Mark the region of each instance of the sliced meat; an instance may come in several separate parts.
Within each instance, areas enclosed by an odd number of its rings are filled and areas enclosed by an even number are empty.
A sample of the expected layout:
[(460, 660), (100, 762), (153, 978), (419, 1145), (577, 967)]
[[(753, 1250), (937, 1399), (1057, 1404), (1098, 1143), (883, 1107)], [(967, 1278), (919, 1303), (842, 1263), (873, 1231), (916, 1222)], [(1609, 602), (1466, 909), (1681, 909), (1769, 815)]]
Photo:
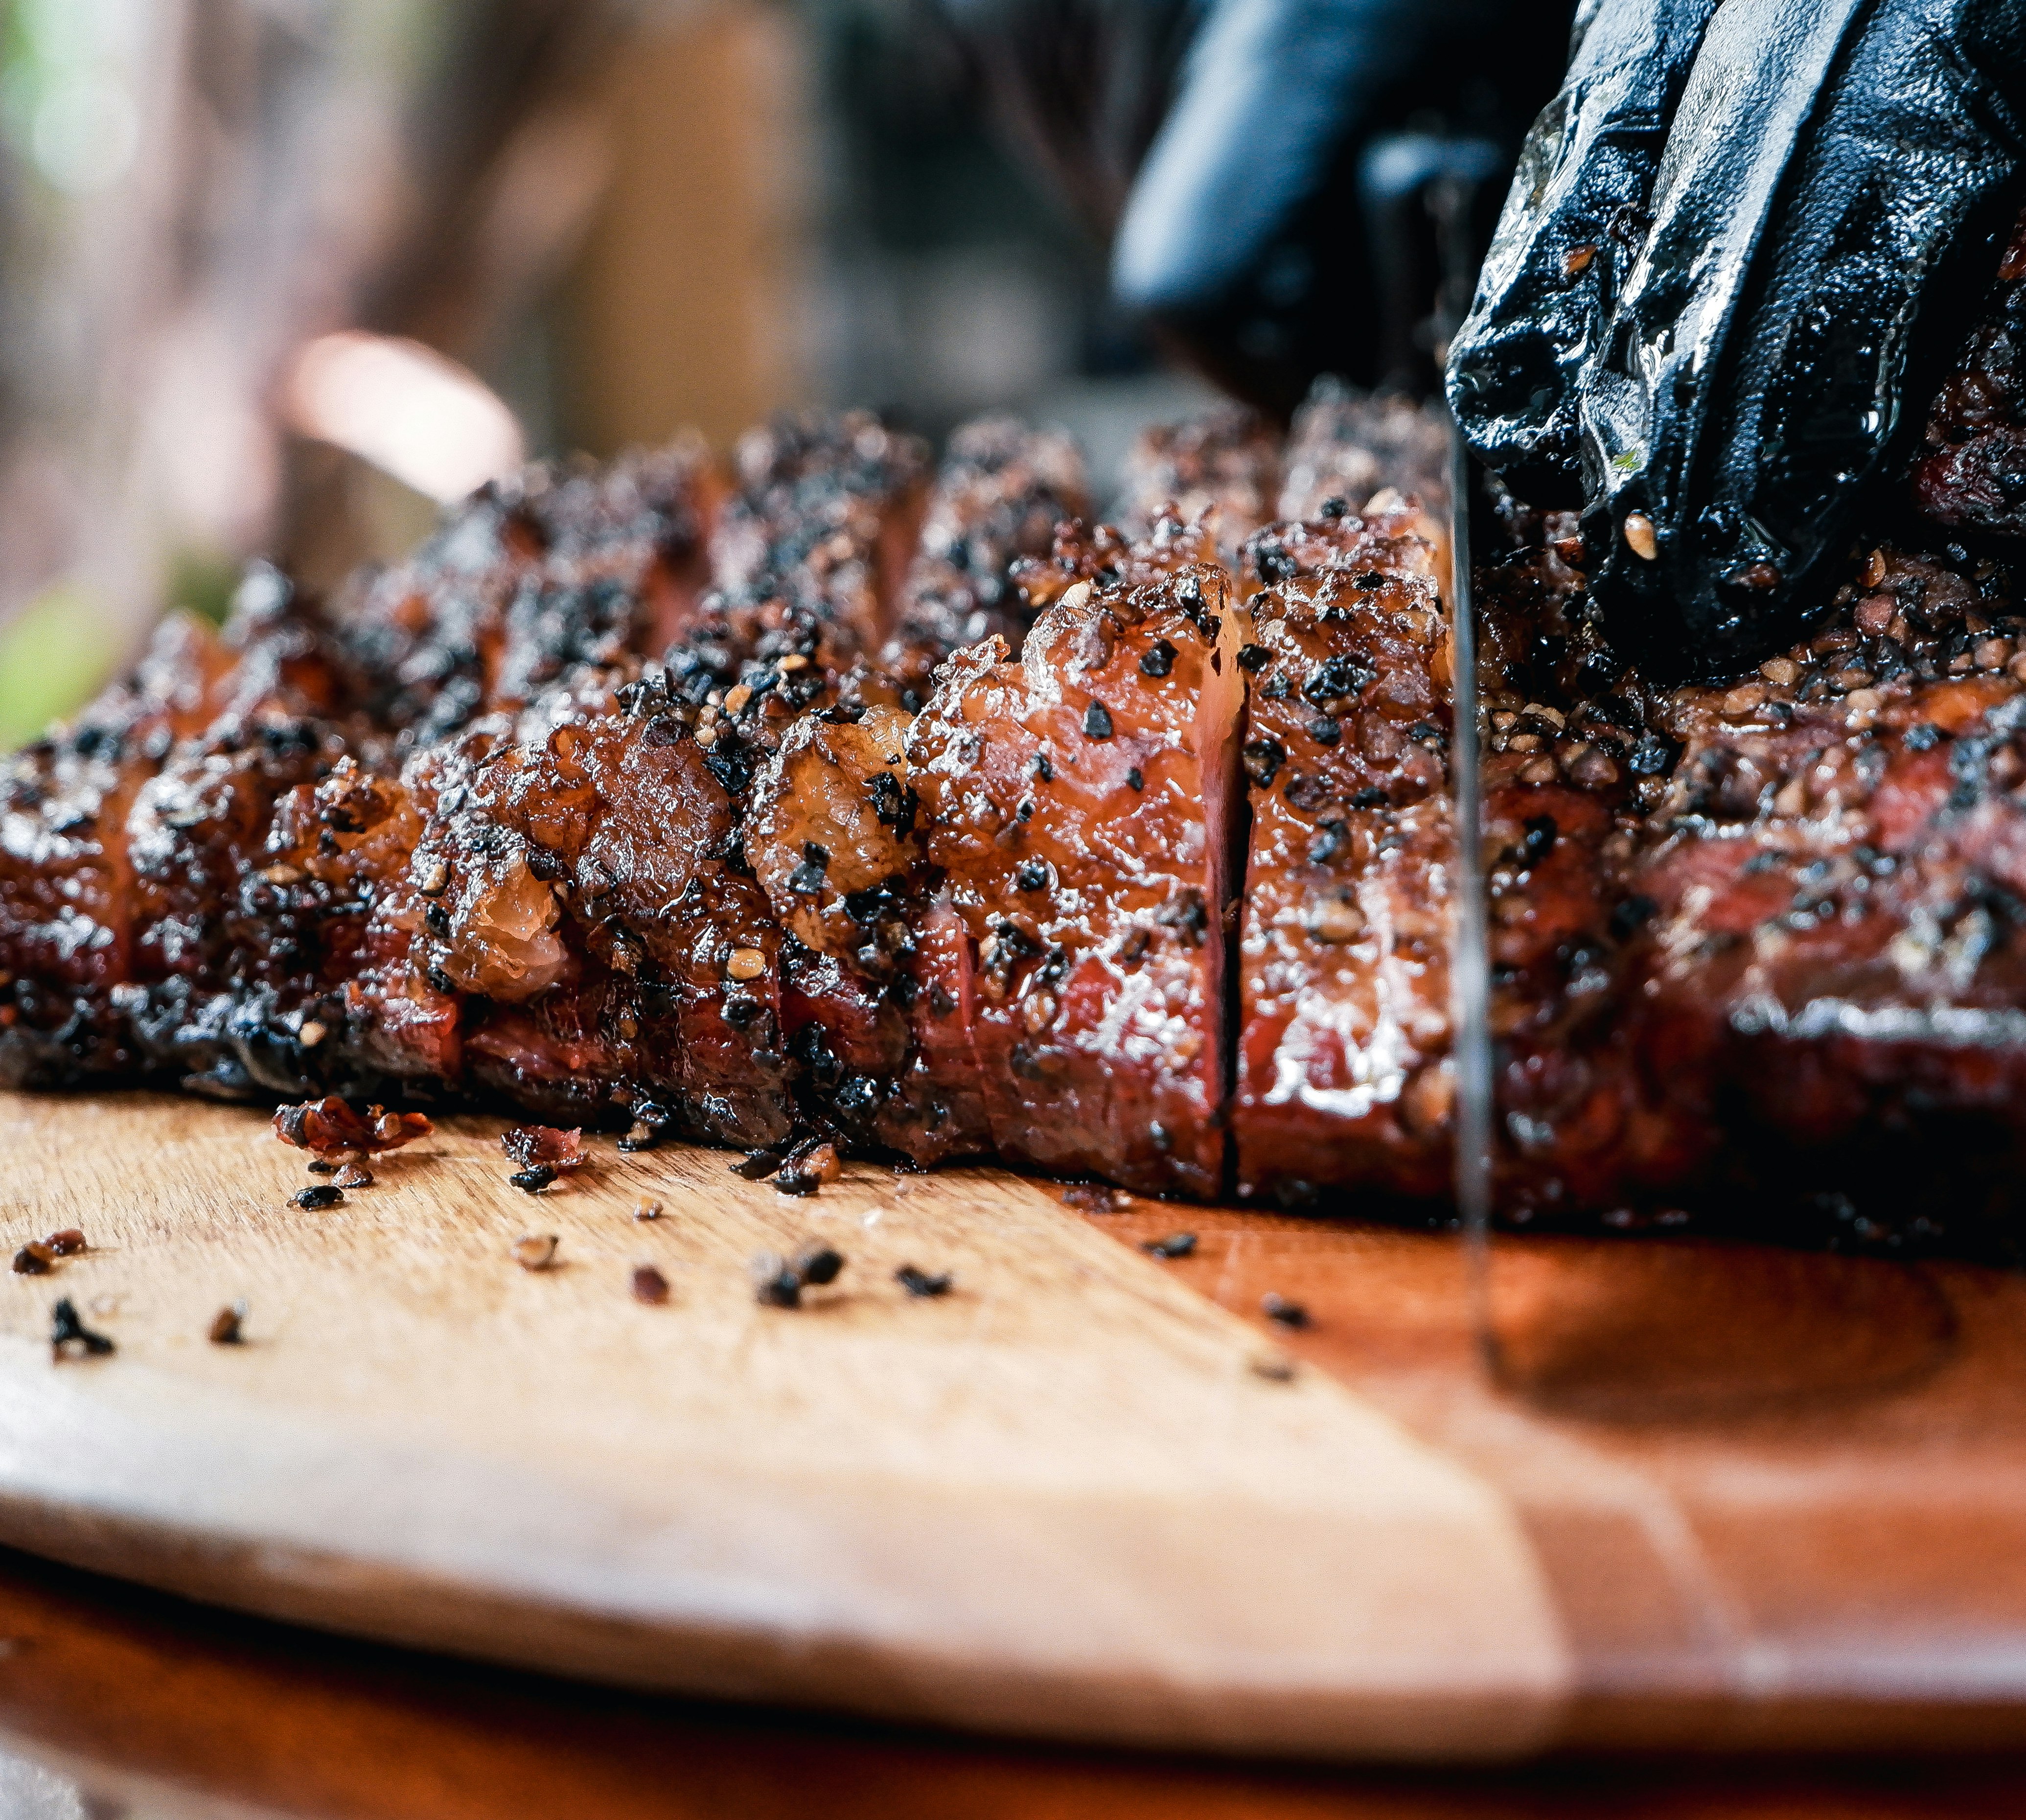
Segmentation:
[(1115, 515), (1129, 536), (1146, 536), (1164, 514), (1193, 524), (1214, 511), (1213, 533), (1228, 554), (1254, 529), (1273, 518), (1281, 471), (1279, 439), (1262, 418), (1243, 406), (1225, 405), (1180, 423), (1153, 426), (1142, 433), (1129, 453)]
[(920, 801), (929, 862), (948, 879), (948, 902), (969, 938), (943, 951), (956, 968), (923, 981), (923, 995), (967, 1023), (977, 1088), (996, 1153), (1045, 1170), (1097, 1172), (1144, 1192), (1214, 1196), (1225, 1178), (1225, 906), (1232, 900), (1239, 812), (1236, 738), (1242, 692), (1229, 640), (1237, 621), (1206, 533), (1170, 521), (1114, 579), (1072, 583), (1036, 622), (1018, 663), (992, 643), (954, 658), (910, 734), (909, 776)]
[(1240, 662), (1251, 680), (1243, 756), (1250, 787), (1251, 830), (1237, 984), (1237, 1075), (1231, 1112), (1240, 1194), (1299, 1206), (1344, 1189), (1426, 1198), (1446, 1194), (1451, 1177), (1450, 946), (1453, 934), (1453, 813), (1446, 782), (1450, 692), (1447, 631), (1430, 547), (1405, 514), (1368, 521), (1346, 516), (1269, 528), (1247, 545), (1248, 566), (1266, 585), (1251, 595)]
[(735, 456), (739, 488), (724, 507), (711, 543), (713, 590), (699, 624), (672, 665), (699, 700), (703, 686), (731, 687), (744, 665), (794, 652), (834, 674), (880, 650), (893, 626), (926, 499), (929, 474), (926, 450), (918, 440), (889, 429), (868, 412), (783, 416), (741, 438)]
[(881, 667), (893, 678), (911, 713), (926, 698), (931, 672), (954, 650), (997, 636), (1018, 651), (1032, 613), (1010, 572), (1018, 561), (1048, 555), (1057, 524), (1089, 514), (1081, 459), (1073, 441), (1059, 433), (1034, 433), (1011, 418), (994, 418), (965, 426), (952, 435), (929, 502), (919, 542), (901, 593), (897, 624), (881, 657)]
[(1295, 418), (1288, 444), (1276, 516), (1289, 521), (1315, 521), (1333, 501), (1342, 502), (1338, 510), (1361, 514), (1375, 494), (1386, 489), (1416, 499), (1432, 514), (1445, 510), (1447, 496), (1448, 438), (1441, 418), (1399, 393), (1365, 393), (1332, 377), (1319, 378)]
[(557, 469), (541, 465), (473, 496), (408, 562), (363, 583), (335, 612), (355, 658), (370, 680), (373, 715), (418, 748), (448, 739), (488, 713), (516, 707), (584, 668), (602, 670), (660, 652), (695, 621), (707, 577), (706, 551), (724, 489), (700, 441), (688, 437), (658, 451), (636, 451), (604, 466)]

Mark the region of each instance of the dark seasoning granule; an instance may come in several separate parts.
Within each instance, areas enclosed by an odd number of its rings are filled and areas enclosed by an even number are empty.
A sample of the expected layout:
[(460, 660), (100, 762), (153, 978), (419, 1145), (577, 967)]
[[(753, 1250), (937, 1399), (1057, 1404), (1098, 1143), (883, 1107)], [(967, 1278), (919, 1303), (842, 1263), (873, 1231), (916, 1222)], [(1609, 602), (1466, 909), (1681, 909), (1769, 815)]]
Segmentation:
[(249, 1312), (248, 1304), (242, 1299), (223, 1306), (214, 1317), (208, 1330), (208, 1339), (212, 1344), (236, 1346), (245, 1343), (243, 1326)]
[(1304, 1305), (1291, 1301), (1275, 1291), (1269, 1291), (1262, 1298), (1261, 1306), (1262, 1313), (1268, 1318), (1290, 1328), (1302, 1329), (1311, 1326), (1312, 1320)]
[(54, 1361), (111, 1355), (116, 1349), (114, 1341), (85, 1327), (73, 1302), (68, 1297), (58, 1300), (52, 1307), (51, 1352)]
[(1166, 1259), (1178, 1259), (1190, 1256), (1196, 1250), (1198, 1241), (1196, 1234), (1192, 1232), (1177, 1232), (1161, 1239), (1142, 1242), (1141, 1249), (1157, 1258)]
[(948, 1295), (953, 1284), (953, 1275), (948, 1272), (930, 1274), (911, 1264), (901, 1266), (894, 1273), (894, 1278), (912, 1298), (937, 1298)]
[(800, 1307), (804, 1288), (825, 1287), (834, 1283), (848, 1262), (844, 1255), (827, 1243), (817, 1240), (804, 1246), (790, 1261), (768, 1251), (757, 1254), (751, 1259), (749, 1269), (760, 1306), (793, 1310)]
[(343, 1191), (333, 1185), (325, 1184), (305, 1187), (290, 1197), (291, 1204), (305, 1210), (314, 1211), (325, 1210), (341, 1204), (344, 1199)]

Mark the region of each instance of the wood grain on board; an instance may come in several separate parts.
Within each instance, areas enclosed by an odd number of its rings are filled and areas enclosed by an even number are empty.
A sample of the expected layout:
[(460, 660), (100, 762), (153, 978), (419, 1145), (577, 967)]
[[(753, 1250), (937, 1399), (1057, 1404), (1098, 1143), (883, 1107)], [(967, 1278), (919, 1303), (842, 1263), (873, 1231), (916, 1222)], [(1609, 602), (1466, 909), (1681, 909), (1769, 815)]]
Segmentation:
[[(910, 1177), (863, 1165), (810, 1200), (731, 1177), (723, 1155), (676, 1148), (627, 1158), (600, 1140), (593, 1169), (534, 1199), (509, 1187), (495, 1122), (461, 1120), (377, 1166), (379, 1183), (319, 1214), (288, 1204), (309, 1177), (255, 1113), (158, 1098), (0, 1099), (0, 1239), (80, 1225), (92, 1251), (0, 1286), (0, 1541), (258, 1613), (620, 1682), (1063, 1737), (1335, 1756), (1510, 1759), (1561, 1743), (1909, 1744), (2026, 1739), (2026, 1284), (1995, 1273), (1727, 1248), (1542, 1241), (1500, 1251), (1492, 1281), (1510, 1382), (1479, 1371), (1455, 1242), (1367, 1225), (1152, 1205), (1086, 1217), (1049, 1186), (984, 1170)], [(848, 1254), (842, 1278), (792, 1313), (754, 1303), (748, 1260), (814, 1237)], [(65, 1295), (119, 1346), (108, 1360), (52, 1364), (48, 1309)], [(558, 1234), (558, 1268), (527, 1273), (508, 1254), (524, 1232)], [(956, 1275), (947, 1298), (911, 1299), (893, 1277), (903, 1263)], [(1303, 1302), (1312, 1324), (1288, 1331), (1255, 1318), (1267, 1290)], [(245, 1299), (247, 1346), (205, 1339), (219, 1306)], [(673, 1285), (662, 1307), (631, 1299), (631, 1270), (651, 1262)], [(1198, 1234), (1192, 1256), (1159, 1261), (1138, 1243), (1183, 1228)]]

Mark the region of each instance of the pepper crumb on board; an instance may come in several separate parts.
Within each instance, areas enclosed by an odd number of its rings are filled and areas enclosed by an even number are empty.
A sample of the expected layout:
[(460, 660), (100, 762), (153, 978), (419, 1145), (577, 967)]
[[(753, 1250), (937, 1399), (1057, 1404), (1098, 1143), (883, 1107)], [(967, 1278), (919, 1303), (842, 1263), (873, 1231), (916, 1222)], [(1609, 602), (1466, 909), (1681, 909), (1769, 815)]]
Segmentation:
[(1177, 1259), (1188, 1257), (1194, 1252), (1197, 1245), (1197, 1235), (1192, 1232), (1177, 1232), (1163, 1238), (1142, 1242), (1141, 1249), (1158, 1258), (1166, 1259)]
[(741, 1159), (728, 1166), (730, 1172), (749, 1181), (763, 1180), (773, 1174), (782, 1166), (782, 1151), (772, 1149), (760, 1149), (749, 1152)]
[(894, 1278), (912, 1298), (937, 1298), (946, 1295), (952, 1288), (954, 1279), (951, 1273), (928, 1273), (912, 1265), (903, 1265), (894, 1273)]
[(109, 1356), (116, 1350), (114, 1341), (84, 1326), (72, 1302), (67, 1298), (58, 1300), (52, 1308), (51, 1344), (53, 1360), (60, 1362), (67, 1358)]
[(243, 1324), (249, 1311), (246, 1301), (238, 1300), (223, 1306), (215, 1316), (208, 1329), (208, 1339), (212, 1344), (236, 1346), (244, 1343)]
[(337, 1173), (341, 1166), (337, 1162), (322, 1157), (313, 1158), (306, 1166), (309, 1173), (319, 1176), (331, 1176)]
[(1059, 1197), (1062, 1204), (1074, 1210), (1093, 1214), (1105, 1214), (1124, 1210), (1133, 1204), (1133, 1196), (1127, 1191), (1096, 1184), (1077, 1184), (1063, 1189)]
[(82, 1254), (89, 1248), (86, 1236), (79, 1228), (59, 1229), (50, 1234), (42, 1241), (56, 1257), (66, 1257)]
[(793, 1310), (800, 1306), (801, 1280), (792, 1267), (776, 1253), (764, 1251), (754, 1254), (748, 1267), (754, 1286), (756, 1299), (761, 1306)]
[(659, 1220), (663, 1214), (663, 1203), (658, 1199), (643, 1197), (636, 1202), (632, 1217), (637, 1222), (647, 1222)]
[(847, 1262), (844, 1256), (832, 1247), (819, 1242), (805, 1247), (794, 1258), (790, 1266), (803, 1284), (812, 1286), (826, 1286), (836, 1280)]
[(550, 1269), (554, 1262), (559, 1243), (557, 1235), (524, 1235), (514, 1243), (510, 1250), (513, 1259), (525, 1269), (532, 1272)]
[(1304, 1305), (1288, 1300), (1276, 1292), (1269, 1291), (1262, 1298), (1261, 1311), (1268, 1318), (1290, 1328), (1305, 1328), (1311, 1324), (1311, 1317)]
[(510, 1184), (522, 1192), (532, 1195), (543, 1192), (555, 1182), (557, 1171), (554, 1166), (546, 1163), (539, 1163), (510, 1174), (508, 1180)]
[(1284, 1354), (1275, 1353), (1255, 1354), (1249, 1361), (1249, 1369), (1254, 1375), (1269, 1381), (1283, 1383), (1291, 1381), (1295, 1376), (1296, 1369), (1294, 1361)]
[(670, 1287), (666, 1277), (660, 1269), (650, 1263), (635, 1266), (632, 1273), (631, 1293), (635, 1300), (646, 1306), (661, 1306), (669, 1299)]
[(54, 1253), (46, 1243), (32, 1241), (20, 1247), (13, 1255), (12, 1267), (13, 1273), (24, 1275), (47, 1275), (53, 1267)]
[(355, 1160), (346, 1164), (334, 1177), (334, 1185), (343, 1189), (365, 1188), (374, 1184), (375, 1177), (372, 1171), (360, 1161)]
[(790, 1152), (774, 1180), (777, 1191), (795, 1197), (815, 1194), (822, 1185), (838, 1180), (842, 1168), (835, 1146), (829, 1142), (811, 1140)]
[(340, 1204), (344, 1199), (343, 1192), (337, 1186), (326, 1184), (307, 1187), (289, 1198), (293, 1205), (306, 1210), (324, 1210)]
[(584, 1167), (590, 1159), (583, 1146), (581, 1129), (565, 1129), (543, 1126), (529, 1125), (514, 1126), (501, 1134), (500, 1147), (510, 1159), (521, 1165), (524, 1170), (547, 1166), (553, 1175), (571, 1172)]

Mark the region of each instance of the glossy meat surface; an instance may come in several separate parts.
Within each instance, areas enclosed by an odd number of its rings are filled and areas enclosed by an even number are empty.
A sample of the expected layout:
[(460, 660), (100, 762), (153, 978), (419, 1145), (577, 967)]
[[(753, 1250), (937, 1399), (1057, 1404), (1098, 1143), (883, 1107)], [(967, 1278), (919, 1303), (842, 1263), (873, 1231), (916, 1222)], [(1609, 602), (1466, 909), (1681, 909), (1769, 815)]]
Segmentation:
[(929, 861), (943, 875), (974, 949), (968, 974), (929, 983), (967, 1021), (993, 1148), (1009, 1159), (1056, 1171), (1098, 1173), (1144, 1192), (1214, 1196), (1223, 1184), (1224, 905), (1231, 899), (1238, 672), (1227, 651), (1228, 580), (1204, 539), (1170, 518), (1111, 580), (1076, 581), (1041, 615), (1017, 662), (991, 644), (956, 659), (912, 731), (908, 760), (922, 806)]
[(1446, 767), (1450, 720), (1447, 632), (1429, 547), (1402, 514), (1367, 521), (1347, 514), (1262, 531), (1246, 547), (1251, 573), (1268, 584), (1248, 598), (1241, 665), (1251, 680), (1243, 750), (1252, 818), (1238, 979), (1237, 1081), (1232, 1109), (1239, 1194), (1303, 1206), (1335, 1190), (1428, 1197), (1446, 1193), (1451, 1173), (1450, 968), (1455, 831)]
[[(798, 1144), (933, 1162), (978, 1155), (1157, 1193), (1428, 1215), (1448, 1198), (1454, 1092), (1450, 1005), (1456, 910), (1446, 553), (1439, 546), (1442, 433), (1407, 405), (1322, 388), (1284, 450), (1254, 420), (1226, 412), (1146, 439), (1121, 528), (1081, 522), (1081, 475), (1066, 443), (996, 420), (959, 433), (933, 478), (922, 446), (861, 414), (785, 418), (746, 439), (728, 478), (692, 444), (593, 469), (540, 470), (471, 501), (411, 561), (325, 609), (256, 573), (222, 633), (174, 622), (132, 677), (0, 770), (0, 1082), (43, 1086), (151, 1080), (240, 1098), (506, 1104), (550, 1125), (692, 1136), (791, 1162)], [(1578, 1221), (1688, 1204), (1770, 1232), (1799, 1204), (1851, 1208), (1887, 1193), (1906, 1232), (2009, 1230), (2026, 1144), (2026, 626), (2002, 546), (1861, 551), (1828, 615), (1794, 650), (1717, 687), (1654, 688), (1602, 636), (1573, 520), (1512, 510), (1512, 545), (1476, 575), (1500, 1196), (1510, 1218)]]

